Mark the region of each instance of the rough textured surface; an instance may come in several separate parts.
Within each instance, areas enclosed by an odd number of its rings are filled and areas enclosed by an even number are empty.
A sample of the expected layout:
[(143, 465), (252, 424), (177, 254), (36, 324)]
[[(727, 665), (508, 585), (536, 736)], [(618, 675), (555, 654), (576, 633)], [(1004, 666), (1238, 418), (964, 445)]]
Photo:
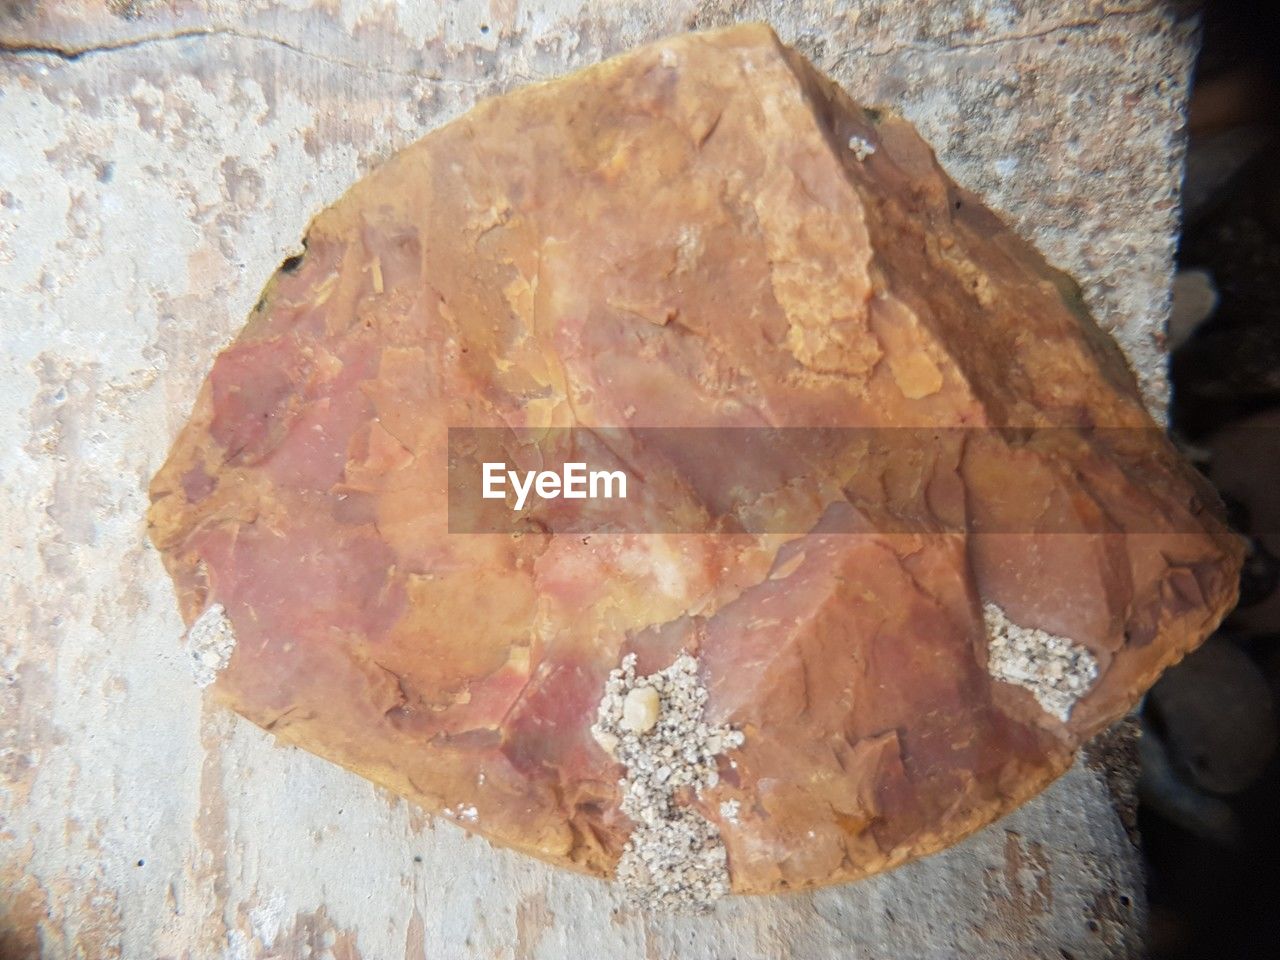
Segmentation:
[[(619, 783), (622, 810), (635, 825), (622, 852), (616, 875), (636, 905), (647, 908), (700, 908), (730, 891), (725, 846), (715, 825), (700, 812), (681, 802), (681, 795), (691, 790), (698, 796), (719, 784), (719, 755), (742, 744), (744, 735), (727, 727), (707, 724), (705, 711), (709, 693), (701, 683), (696, 659), (682, 654), (669, 667), (648, 676), (636, 676), (634, 653), (610, 674), (591, 730), (594, 740), (626, 770)], [(737, 801), (725, 800), (716, 809), (738, 810)]]
[(198, 686), (207, 687), (215, 681), (219, 672), (227, 666), (234, 648), (235, 640), (234, 630), (221, 605), (215, 603), (206, 609), (187, 632), (186, 643), (192, 657), (194, 678)]
[[(267, 276), (261, 266), (294, 253), (307, 220), (373, 164), (485, 93), (564, 70), (685, 25), (767, 17), (862, 101), (900, 107), (939, 148), (947, 169), (1013, 218), (1057, 264), (1083, 279), (1093, 310), (1115, 331), (1158, 402), (1163, 322), (1181, 150), (1178, 132), (1190, 53), (1183, 30), (1143, 3), (910, 3), (670, 6), (662, 16), (616, 4), (501, 4), (445, 18), (430, 4), (413, 14), (375, 0), (337, 4), (8, 3), (0, 7), (0, 43), (19, 52), (1, 58), (0, 312), (23, 323), (6, 325), (0, 415), (12, 443), (0, 451), (0, 528), (8, 548), (0, 587), (5, 643), (2, 944), (19, 956), (42, 943), (49, 956), (456, 956), (721, 956), (727, 943), (741, 956), (994, 956), (1136, 956), (1141, 892), (1136, 867), (1097, 774), (1079, 766), (1024, 809), (945, 854), (852, 887), (770, 901), (735, 901), (695, 924), (616, 913), (601, 885), (496, 850), (422, 816), (329, 764), (280, 749), (255, 728), (201, 705), (166, 582), (138, 524), (146, 486), (207, 372), (207, 358), (238, 329)], [(279, 819), (279, 797), (289, 796), (290, 818)]]
[[(859, 108), (760, 25), (669, 38), (568, 78), (494, 98), (395, 156), (310, 224), (305, 252), (272, 279), (237, 341), (220, 355), (152, 491), (151, 528), (190, 620), (213, 603), (225, 606), (239, 643), (215, 690), (237, 712), (434, 810), (474, 808), (470, 829), (561, 865), (612, 877), (637, 818), (618, 785), (619, 765), (589, 736), (609, 671), (634, 652), (647, 674), (693, 653), (709, 695), (706, 721), (743, 731), (747, 741), (719, 760), (721, 777), (668, 811), (690, 828), (737, 799), (739, 822), (719, 825), (735, 892), (775, 892), (857, 879), (945, 847), (1032, 796), (1065, 768), (1078, 744), (1131, 709), (1162, 669), (1201, 642), (1234, 602), (1242, 549), (1215, 513), (1214, 495), (1148, 418), (1122, 356), (1082, 312), (1074, 288), (943, 172), (908, 123)], [(501, 460), (555, 463), (566, 444), (593, 467), (631, 473), (630, 508), (648, 516), (705, 517), (686, 533), (553, 533), (568, 503), (536, 499), (509, 536), (456, 532), (465, 499), (447, 500), (451, 428), (510, 429)], [(786, 428), (753, 451), (724, 453), (720, 446), (746, 428)], [(834, 445), (824, 427), (889, 429)], [(754, 533), (759, 514), (787, 518), (789, 533)]]
[(996, 678), (1025, 687), (1035, 696), (1042, 709), (1067, 723), (1076, 702), (1091, 689), (1097, 677), (1097, 663), (1087, 647), (1039, 629), (1022, 628), (1011, 622), (998, 606), (989, 602), (983, 606), (988, 640), (988, 672)]

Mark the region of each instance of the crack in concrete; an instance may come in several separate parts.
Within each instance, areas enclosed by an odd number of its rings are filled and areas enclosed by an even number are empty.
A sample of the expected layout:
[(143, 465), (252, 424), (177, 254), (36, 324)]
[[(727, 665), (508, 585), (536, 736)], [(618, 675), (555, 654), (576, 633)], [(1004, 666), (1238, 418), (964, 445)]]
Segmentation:
[(1015, 32), (982, 38), (949, 40), (935, 42), (906, 40), (893, 42), (878, 49), (860, 49), (847, 51), (837, 59), (837, 64), (842, 65), (848, 60), (855, 57), (879, 58), (905, 51), (933, 53), (955, 53), (1041, 39), (1060, 32), (1069, 32), (1099, 26), (1112, 19), (1140, 17), (1152, 14), (1159, 7), (1157, 3), (1130, 8), (1121, 8), (1107, 11), (1099, 16), (1053, 23), (1036, 29), (1019, 33)]
[[(367, 75), (384, 75), (477, 89), (487, 88), (486, 82), (451, 78), (435, 74), (373, 66), (321, 53), (269, 34), (242, 30), (229, 26), (216, 24), (164, 33), (147, 34), (80, 46), (18, 41), (0, 37), (0, 55), (27, 56), (50, 56), (70, 63), (92, 56), (164, 43), (209, 37), (223, 37), (273, 45), (298, 55)], [(1113, 18), (1142, 16), (1152, 14), (1161, 4), (1157, 2), (1108, 10), (1095, 17), (1060, 22), (1029, 31), (968, 40), (962, 39), (937, 42), (899, 40), (879, 49), (856, 49), (846, 51), (836, 58), (835, 65), (842, 65), (850, 59), (859, 56), (878, 58), (904, 51), (951, 53), (1040, 39), (1055, 33), (1096, 27)], [(522, 78), (532, 82), (543, 78)]]
[(24, 42), (0, 38), (0, 55), (52, 57), (70, 63), (98, 55), (202, 38), (219, 37), (271, 45), (300, 56), (368, 75), (390, 76), (484, 90), (489, 86), (486, 82), (445, 77), (435, 74), (368, 65), (321, 53), (269, 34), (246, 31), (223, 25), (211, 25), (168, 32), (127, 37), (80, 46), (59, 44), (55, 42)]

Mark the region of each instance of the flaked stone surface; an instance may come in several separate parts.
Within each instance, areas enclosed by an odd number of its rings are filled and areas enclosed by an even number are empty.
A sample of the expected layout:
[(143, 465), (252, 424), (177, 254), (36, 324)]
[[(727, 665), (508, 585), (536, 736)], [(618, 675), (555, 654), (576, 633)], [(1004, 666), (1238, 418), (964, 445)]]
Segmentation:
[[(949, 845), (1031, 797), (1065, 769), (1079, 743), (1127, 710), (1166, 665), (1199, 643), (1233, 601), (1240, 553), (1204, 487), (1154, 428), (1120, 353), (1089, 319), (1073, 286), (944, 172), (908, 123), (859, 108), (761, 27), (667, 40), (569, 78), (492, 100), (392, 158), (311, 225), (306, 251), (269, 285), (244, 332), (219, 359), (153, 490), (152, 528), (188, 616), (222, 602), (240, 640), (213, 692), (246, 717), (435, 811), (468, 811), (471, 826), (497, 842), (597, 875), (613, 876), (635, 827), (618, 788), (619, 765), (590, 733), (607, 674), (630, 652), (641, 675), (664, 669), (681, 650), (697, 657), (707, 690), (706, 719), (744, 732), (735, 767), (693, 802), (708, 821), (733, 808), (719, 824), (734, 892), (766, 892), (857, 879)], [(809, 532), (792, 536), (698, 534), (492, 537), (449, 535), (443, 487), (449, 425), (532, 427), (909, 426), (983, 428), (925, 450), (908, 476), (873, 458), (816, 458), (809, 483), (781, 488), (769, 505)], [(1014, 622), (1080, 643), (1098, 661), (1098, 677), (1064, 721), (989, 673), (983, 603), (997, 603)], [(665, 510), (703, 510), (694, 468), (715, 452), (675, 442), (616, 451), (660, 487)], [(1048, 443), (1025, 443), (1005, 427), (1091, 428)], [(769, 460), (738, 465), (767, 477)]]
[(726, 852), (716, 827), (677, 793), (692, 791), (695, 799), (720, 782), (717, 757), (743, 744), (743, 734), (723, 725), (708, 724), (704, 716), (708, 693), (699, 680), (697, 659), (682, 652), (667, 668), (639, 678), (635, 673), (636, 654), (628, 654), (609, 676), (592, 730), (593, 737), (627, 769), (620, 783), (623, 811), (636, 825), (625, 846), (616, 873), (633, 903), (649, 908), (701, 908), (730, 891)]
[(1087, 692), (1097, 676), (1097, 661), (1085, 646), (1036, 628), (1025, 628), (1013, 623), (995, 603), (986, 603), (983, 609), (988, 639), (988, 671), (997, 679), (1023, 687), (1031, 692), (1043, 709), (1065, 723), (1076, 701)]

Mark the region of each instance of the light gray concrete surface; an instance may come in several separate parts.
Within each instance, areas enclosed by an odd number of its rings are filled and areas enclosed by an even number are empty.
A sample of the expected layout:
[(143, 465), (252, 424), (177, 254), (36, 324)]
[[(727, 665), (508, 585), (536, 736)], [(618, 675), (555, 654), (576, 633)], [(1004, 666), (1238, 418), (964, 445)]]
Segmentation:
[(142, 528), (146, 489), (216, 352), (236, 332), (277, 263), (296, 250), (308, 219), (381, 159), (490, 93), (566, 71), (656, 36), (735, 20), (766, 19), (863, 101), (895, 107), (917, 123), (955, 177), (979, 192), (1082, 283), (1095, 310), (1128, 351), (1157, 410), (1164, 399), (1162, 334), (1171, 268), (1191, 32), (1158, 6), (1089, 0), (680, 1), (658, 5), (592, 0), (391, 3), (387, 0), (0, 0), (0, 668), (0, 957), (170, 958), (736, 958), (1106, 958), (1138, 955), (1142, 906), (1140, 870), (1100, 777), (1081, 764), (1028, 807), (945, 853), (864, 883), (802, 896), (729, 900), (705, 919), (628, 913), (606, 886), (493, 848), (201, 701), (168, 582)]

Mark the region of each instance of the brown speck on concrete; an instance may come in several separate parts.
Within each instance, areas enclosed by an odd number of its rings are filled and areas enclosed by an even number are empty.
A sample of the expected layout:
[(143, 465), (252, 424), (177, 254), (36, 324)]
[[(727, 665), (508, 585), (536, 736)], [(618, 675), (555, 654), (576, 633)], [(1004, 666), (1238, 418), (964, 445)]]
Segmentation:
[(273, 951), (284, 957), (312, 958), (319, 957), (331, 957), (335, 960), (363, 960), (357, 945), (355, 932), (337, 927), (329, 917), (325, 906), (313, 912), (301, 912), (296, 915), (292, 928), (281, 944), (277, 943)]
[(108, 0), (108, 8), (115, 16), (127, 21), (136, 21), (144, 18), (147, 14), (163, 8), (167, 3), (163, 0)]
[(420, 909), (415, 907), (409, 923), (406, 935), (405, 950), (404, 956), (405, 960), (427, 960), (425, 924)]
[(15, 865), (0, 868), (0, 889), (4, 889), (4, 896), (0, 898), (0, 958), (32, 958), (40, 956), (41, 928), (46, 919), (49, 907), (48, 901), (39, 883)]
[(251, 209), (263, 201), (265, 184), (262, 175), (254, 168), (242, 162), (236, 157), (228, 156), (222, 161), (221, 168), (227, 198), (236, 206), (245, 209)]
[(552, 925), (554, 918), (550, 911), (545, 892), (539, 891), (521, 898), (516, 907), (514, 960), (533, 960), (539, 942), (546, 931)]
[(1087, 928), (1099, 941), (1108, 946), (1115, 946), (1123, 942), (1123, 931), (1132, 919), (1132, 910), (1121, 903), (1121, 894), (1117, 891), (1104, 889), (1096, 893), (1087, 907)]
[(1011, 901), (1016, 909), (1033, 915), (1046, 913), (1052, 908), (1053, 900), (1051, 868), (1042, 844), (1032, 841), (1024, 847), (1022, 837), (1014, 831), (1006, 831), (1004, 879)]
[[(225, 904), (229, 899), (230, 885), (227, 869), (230, 847), (227, 802), (223, 784), (224, 758), (219, 745), (229, 725), (227, 717), (208, 718), (202, 725), (201, 740), (204, 752), (200, 778), (199, 796), (200, 812), (194, 824), (197, 855), (194, 859), (188, 884), (191, 891)], [(228, 933), (224, 911), (205, 911), (200, 919), (202, 927), (198, 932), (199, 942), (213, 944), (225, 942)]]
[(1140, 842), (1137, 817), (1138, 799), (1138, 783), (1141, 772), (1138, 749), (1138, 739), (1141, 734), (1140, 724), (1136, 716), (1131, 714), (1118, 721), (1105, 731), (1097, 736), (1083, 748), (1082, 755), (1088, 768), (1100, 774), (1114, 798), (1115, 807), (1131, 843), (1137, 848)]
[(25, 662), (16, 666), (0, 680), (4, 685), (4, 695), (0, 702), (0, 727), (5, 733), (5, 749), (0, 755), (0, 777), (13, 793), (13, 800), (20, 804), (26, 803), (44, 753), (49, 749), (52, 732), (45, 723), (54, 692), (53, 679), (46, 667), (34, 662)]

